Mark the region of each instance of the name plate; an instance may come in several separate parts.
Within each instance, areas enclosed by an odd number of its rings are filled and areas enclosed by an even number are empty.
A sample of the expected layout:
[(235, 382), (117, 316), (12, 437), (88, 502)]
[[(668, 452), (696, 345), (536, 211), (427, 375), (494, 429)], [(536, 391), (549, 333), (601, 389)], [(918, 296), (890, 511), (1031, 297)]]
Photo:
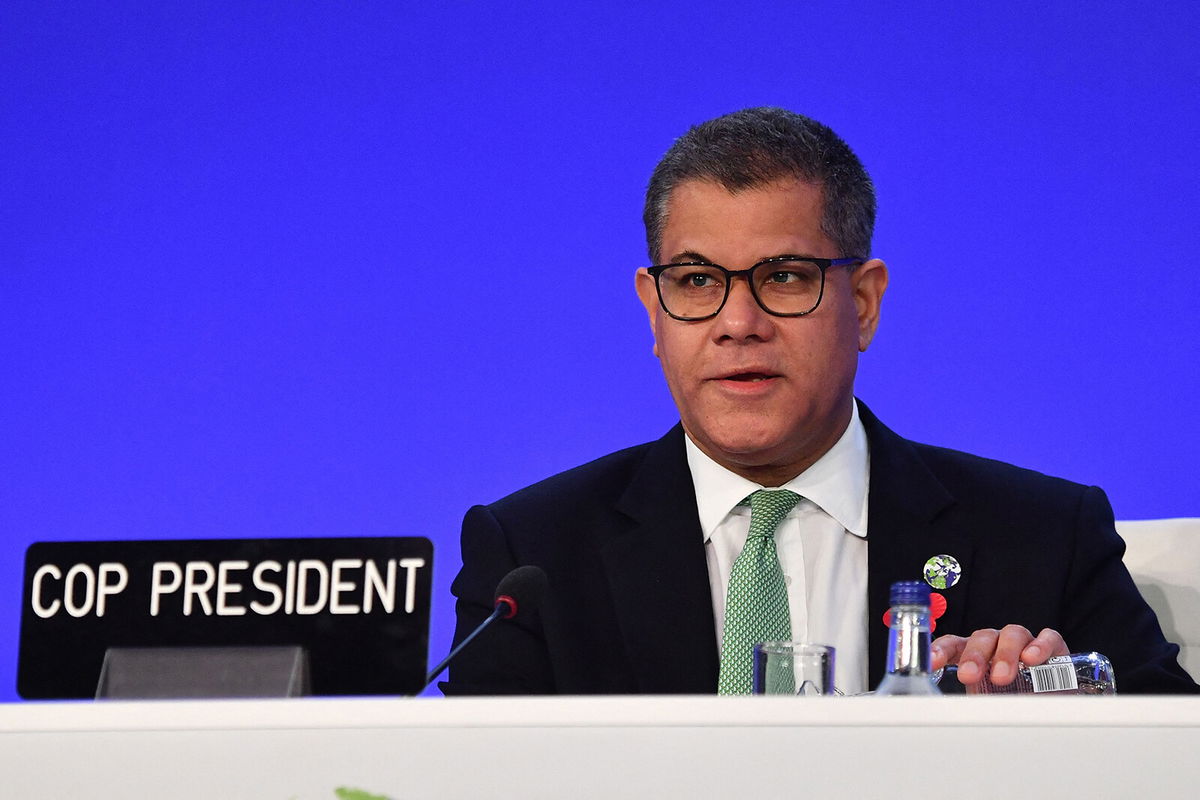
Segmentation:
[(378, 695), (413, 694), (423, 687), (426, 667), (432, 580), (432, 543), (424, 537), (320, 538), (77, 542), (38, 542), (28, 548), (26, 554), (17, 689), (25, 699), (94, 698), (106, 650), (113, 647), (291, 646), (304, 648), (308, 655), (313, 695)]

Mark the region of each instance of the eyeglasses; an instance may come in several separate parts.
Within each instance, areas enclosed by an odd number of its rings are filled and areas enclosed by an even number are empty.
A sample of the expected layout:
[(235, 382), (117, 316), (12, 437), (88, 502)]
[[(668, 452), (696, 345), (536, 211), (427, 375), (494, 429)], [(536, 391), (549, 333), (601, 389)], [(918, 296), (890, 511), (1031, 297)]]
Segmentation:
[(729, 270), (722, 266), (701, 261), (656, 265), (648, 268), (647, 272), (654, 277), (661, 306), (672, 318), (683, 321), (697, 321), (711, 318), (720, 313), (728, 298), (733, 277), (746, 276), (753, 297), (761, 308), (771, 315), (785, 317), (803, 316), (816, 310), (823, 296), (826, 271), (832, 267), (863, 264), (860, 258), (829, 259), (786, 255), (766, 259), (745, 270)]

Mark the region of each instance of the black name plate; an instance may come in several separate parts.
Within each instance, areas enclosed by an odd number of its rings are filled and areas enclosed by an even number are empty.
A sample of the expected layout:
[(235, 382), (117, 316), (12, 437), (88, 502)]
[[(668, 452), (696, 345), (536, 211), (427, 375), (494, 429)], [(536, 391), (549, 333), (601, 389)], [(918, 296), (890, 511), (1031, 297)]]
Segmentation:
[(432, 543), (423, 537), (332, 538), (81, 542), (42, 542), (31, 545), (26, 553), (17, 691), (26, 699), (93, 698), (106, 650), (110, 647), (151, 647), (291, 645), (306, 648), (313, 695), (411, 694), (421, 690), (425, 680), (432, 580)]

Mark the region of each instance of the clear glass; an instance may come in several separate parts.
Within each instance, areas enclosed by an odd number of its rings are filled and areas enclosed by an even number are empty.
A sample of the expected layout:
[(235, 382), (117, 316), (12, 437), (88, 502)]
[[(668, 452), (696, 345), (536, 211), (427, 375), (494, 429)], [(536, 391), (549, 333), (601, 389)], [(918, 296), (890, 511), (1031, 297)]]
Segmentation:
[(832, 695), (836, 693), (834, 681), (835, 663), (835, 648), (824, 645), (785, 641), (787, 642), (767, 642), (755, 645), (752, 694), (782, 694), (802, 696), (815, 696)]
[(891, 622), (889, 637), (887, 671), (883, 679), (873, 693), (877, 696), (918, 695), (942, 695), (930, 670), (931, 648), (930, 612), (928, 605), (893, 605), (891, 611)]
[[(1031, 667), (1019, 662), (1017, 675), (1013, 682), (1005, 686), (996, 686), (985, 676), (979, 683), (962, 687), (966, 694), (1039, 694), (1116, 695), (1115, 673), (1110, 662), (1105, 656), (1095, 652), (1086, 652), (1051, 658), (1043, 665)], [(946, 667), (940, 682), (948, 687), (957, 683), (956, 667)]]

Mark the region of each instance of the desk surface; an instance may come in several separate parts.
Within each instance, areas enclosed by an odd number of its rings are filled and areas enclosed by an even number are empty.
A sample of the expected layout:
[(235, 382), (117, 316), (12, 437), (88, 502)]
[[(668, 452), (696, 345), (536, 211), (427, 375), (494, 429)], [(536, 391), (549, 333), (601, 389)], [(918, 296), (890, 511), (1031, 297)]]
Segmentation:
[(608, 697), (592, 698), (381, 699), (106, 703), (31, 703), (0, 706), (0, 768), (6, 795), (16, 797), (286, 798), (335, 800), (338, 787), (353, 787), (397, 800), (421, 797), (704, 797), (781, 789), (870, 797), (917, 791), (1011, 798), (1014, 794), (1091, 791), (1099, 797), (1193, 794), (1200, 783), (1200, 698), (1148, 697), (827, 698)]

